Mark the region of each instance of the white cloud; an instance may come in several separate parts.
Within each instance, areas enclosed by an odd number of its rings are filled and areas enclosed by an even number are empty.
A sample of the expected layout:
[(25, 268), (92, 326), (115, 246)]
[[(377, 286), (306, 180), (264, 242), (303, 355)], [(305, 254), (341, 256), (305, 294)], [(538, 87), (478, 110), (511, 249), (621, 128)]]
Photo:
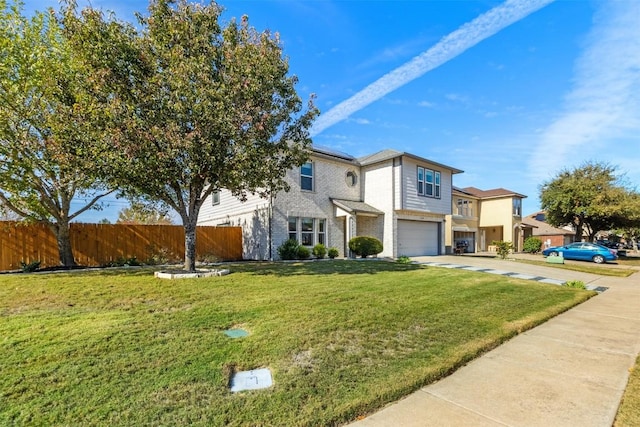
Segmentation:
[(436, 106), (436, 104), (432, 102), (426, 101), (422, 101), (418, 103), (418, 106), (428, 108), (435, 108)]
[[(560, 116), (543, 131), (529, 165), (532, 177), (547, 179), (570, 164), (578, 163), (596, 156), (595, 160), (608, 159), (611, 151), (624, 140), (640, 132), (640, 2), (632, 0), (602, 2), (597, 14), (584, 51), (577, 62), (573, 88), (566, 96)], [(639, 156), (637, 136), (633, 146), (624, 147), (629, 156)]]
[(331, 126), (347, 118), (352, 114), (400, 87), (434, 69), (459, 55), (473, 46), (552, 2), (554, 0), (509, 0), (479, 16), (443, 38), (440, 42), (403, 65), (390, 72), (351, 97), (320, 116), (311, 129), (311, 135), (314, 136)]

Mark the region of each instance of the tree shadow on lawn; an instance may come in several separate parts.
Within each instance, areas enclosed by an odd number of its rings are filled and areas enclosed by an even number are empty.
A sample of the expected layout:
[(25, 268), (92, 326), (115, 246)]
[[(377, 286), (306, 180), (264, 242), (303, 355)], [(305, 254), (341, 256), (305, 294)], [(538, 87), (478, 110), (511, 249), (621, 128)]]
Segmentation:
[(253, 262), (234, 264), (228, 266), (232, 272), (240, 272), (251, 273), (257, 275), (269, 275), (284, 276), (307, 275), (355, 274), (374, 274), (382, 272), (398, 272), (411, 271), (428, 268), (418, 264), (406, 264), (374, 259), (366, 259), (364, 260), (318, 260), (287, 262)]

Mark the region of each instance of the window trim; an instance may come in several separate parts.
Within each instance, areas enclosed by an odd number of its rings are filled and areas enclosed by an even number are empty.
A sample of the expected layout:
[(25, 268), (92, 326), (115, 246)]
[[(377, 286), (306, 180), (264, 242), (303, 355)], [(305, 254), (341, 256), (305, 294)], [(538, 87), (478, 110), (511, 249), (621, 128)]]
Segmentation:
[(512, 205), (512, 213), (514, 217), (521, 217), (522, 215), (522, 199), (518, 198), (513, 198)]
[(441, 199), (441, 172), (421, 166), (417, 166), (416, 178), (417, 184), (417, 195), (437, 199)]
[[(318, 218), (307, 216), (304, 217), (300, 216), (291, 216), (287, 218), (288, 228), (288, 239), (294, 239), (293, 235), (295, 235), (295, 239), (300, 245), (311, 248), (323, 240), (322, 244), (327, 246), (328, 232), (327, 228), (328, 222), (326, 218)], [(307, 230), (303, 230), (303, 220), (311, 220), (311, 231)], [(303, 244), (302, 234), (311, 235), (311, 244)], [(295, 228), (295, 230), (292, 229), (292, 224)], [(322, 225), (322, 232), (321, 229), (321, 223)]]

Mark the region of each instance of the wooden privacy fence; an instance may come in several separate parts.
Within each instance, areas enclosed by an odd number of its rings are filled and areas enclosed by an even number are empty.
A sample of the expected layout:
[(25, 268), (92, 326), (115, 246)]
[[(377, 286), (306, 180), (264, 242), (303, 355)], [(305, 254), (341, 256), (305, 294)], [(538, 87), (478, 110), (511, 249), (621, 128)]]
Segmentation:
[[(70, 228), (71, 242), (76, 263), (89, 266), (100, 266), (119, 259), (135, 257), (139, 261), (144, 262), (151, 259), (176, 261), (184, 259), (184, 230), (182, 226), (173, 225), (92, 224), (72, 223)], [(45, 225), (1, 221), (0, 226), (0, 270), (10, 270), (19, 269), (21, 262), (29, 263), (35, 261), (40, 261), (42, 267), (59, 265), (59, 257), (56, 239), (52, 231)], [(242, 259), (242, 234), (241, 227), (226, 227), (203, 226), (196, 229), (196, 259), (229, 261)]]

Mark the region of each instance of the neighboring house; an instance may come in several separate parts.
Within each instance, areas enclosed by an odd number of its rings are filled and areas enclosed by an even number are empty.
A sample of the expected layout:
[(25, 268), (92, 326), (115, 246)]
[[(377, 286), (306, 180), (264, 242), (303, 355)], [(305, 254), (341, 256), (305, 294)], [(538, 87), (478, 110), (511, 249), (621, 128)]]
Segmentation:
[(299, 168), (290, 170), (285, 178), (291, 187), (290, 192), (281, 192), (267, 200), (252, 195), (243, 203), (224, 189), (211, 196), (201, 210), (197, 225), (238, 225), (244, 228), (244, 259), (269, 260), (278, 258), (277, 249), (286, 239), (293, 238), (310, 248), (319, 243), (338, 249), (340, 256), (349, 256), (348, 242), (352, 237), (364, 235), (376, 237), (383, 243), (384, 251), (378, 256), (389, 257), (445, 254), (446, 217), (451, 215), (452, 197), (452, 176), (463, 171), (409, 153), (387, 150), (357, 159), (346, 154), (315, 146), (308, 162)]
[(555, 246), (563, 246), (573, 242), (576, 233), (566, 228), (560, 228), (554, 227), (545, 222), (545, 217), (544, 212), (541, 211), (524, 217), (522, 222), (531, 227), (531, 236), (538, 238), (542, 241), (543, 244), (542, 249)]
[(474, 252), (495, 251), (492, 241), (512, 241), (516, 251), (522, 251), (525, 235), (530, 232), (531, 227), (522, 221), (522, 200), (527, 196), (502, 188), (487, 190), (481, 190), (474, 187), (460, 188), (454, 187), (452, 194), (452, 213), (447, 219), (450, 225), (446, 237), (446, 246), (448, 251), (463, 247), (466, 252)]

